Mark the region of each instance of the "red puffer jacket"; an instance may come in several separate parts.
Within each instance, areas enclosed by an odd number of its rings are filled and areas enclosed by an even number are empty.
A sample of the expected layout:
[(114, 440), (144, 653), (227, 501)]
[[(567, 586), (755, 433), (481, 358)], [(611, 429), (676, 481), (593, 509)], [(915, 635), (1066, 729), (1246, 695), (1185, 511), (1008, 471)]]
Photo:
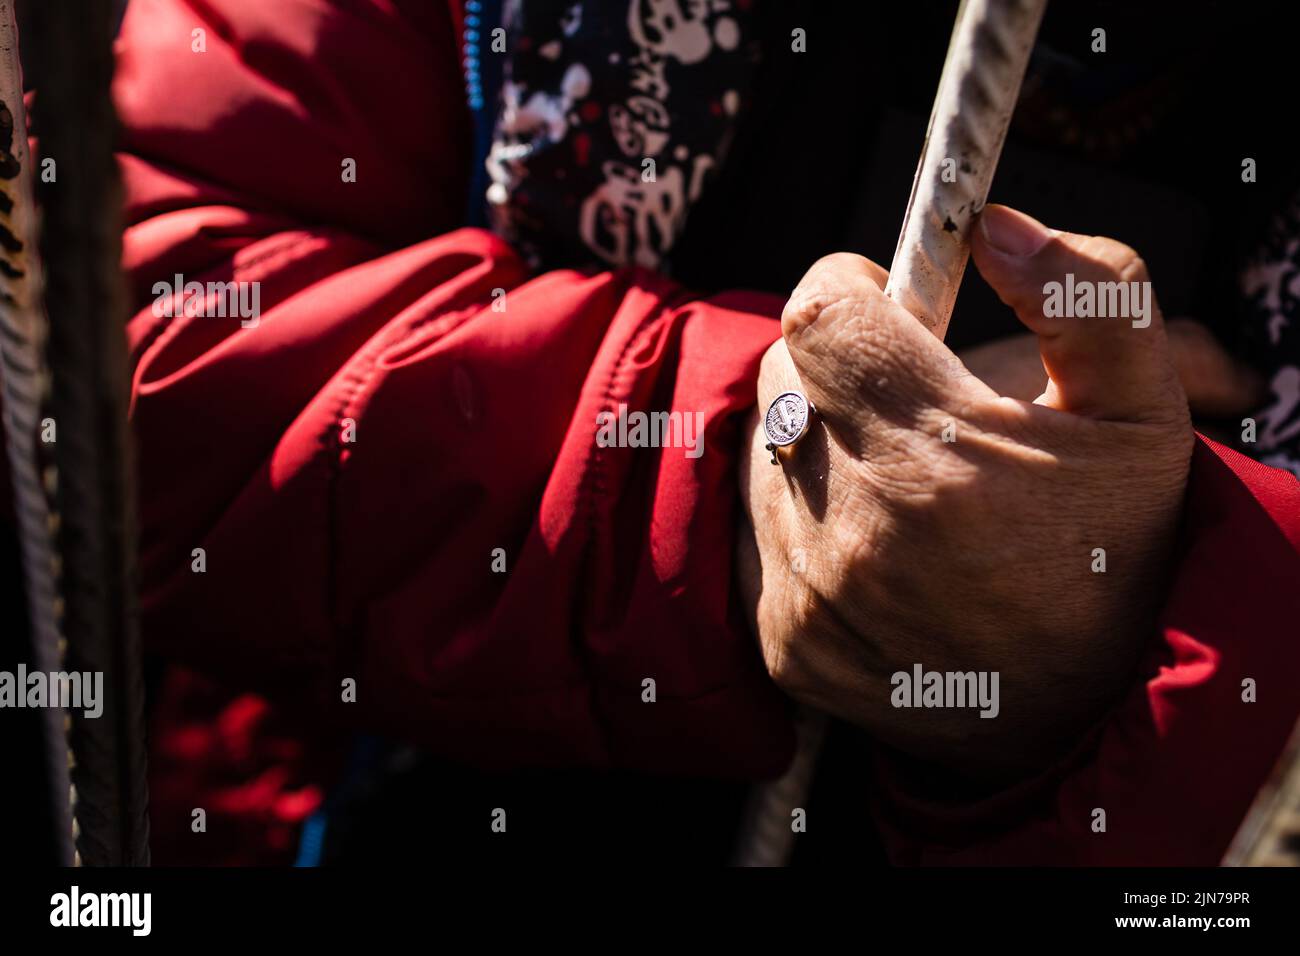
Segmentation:
[[(153, 652), (274, 700), (310, 722), (379, 729), (449, 757), (486, 765), (590, 765), (761, 778), (783, 770), (793, 744), (785, 703), (768, 681), (731, 589), (738, 430), (781, 302), (745, 293), (698, 301), (662, 277), (639, 271), (529, 275), (510, 249), (486, 232), (456, 229), (464, 204), (468, 127), (456, 64), (456, 15), (432, 0), (132, 0), (122, 31), (117, 82), (128, 215), (124, 254), (138, 310), (128, 325), (134, 365), (132, 416), (140, 450), (144, 626)], [(1198, 447), (1187, 505), (1186, 542), (1144, 681), (1073, 759), (1032, 784), (975, 807), (942, 808), (885, 781), (877, 814), (898, 861), (1215, 862), (1300, 713), (1300, 489), (1292, 478), (1208, 443)], [(279, 825), (279, 837), (318, 802), (298, 744), (261, 729), (263, 708), (245, 696), (205, 728), (166, 694), (156, 727), (155, 823), (161, 860), (196, 857), (167, 847), (187, 834), (191, 807), (212, 806)], [(598, 447), (596, 415), (619, 408), (704, 414), (704, 452)], [(182, 281), (259, 283), (259, 320), (156, 314), (154, 285)], [(1108, 809), (1108, 833), (1091, 832), (1092, 807)], [(1243, 679), (1258, 681), (1258, 702), (1242, 702)], [(657, 704), (641, 702), (644, 679), (656, 681)], [(344, 680), (355, 680), (355, 703), (342, 700)]]

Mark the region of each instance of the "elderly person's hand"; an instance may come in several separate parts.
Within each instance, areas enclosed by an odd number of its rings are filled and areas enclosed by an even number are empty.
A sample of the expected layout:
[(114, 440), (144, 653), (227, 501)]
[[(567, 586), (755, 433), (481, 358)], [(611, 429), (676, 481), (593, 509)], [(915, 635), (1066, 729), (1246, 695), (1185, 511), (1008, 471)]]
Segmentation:
[[(742, 534), (740, 568), (768, 668), (779, 685), (794, 698), (865, 727), (879, 739), (916, 756), (979, 775), (1015, 775), (1042, 766), (1099, 717), (1133, 678), (1134, 665), (1163, 597), (1166, 563), (1177, 527), (1193, 442), (1188, 406), (1149, 285), (1130, 286), (1129, 315), (1104, 318), (1063, 317), (1063, 296), (1050, 299), (1044, 286), (1056, 281), (1077, 295), (1091, 283), (1147, 283), (1145, 266), (1134, 251), (1109, 239), (1058, 233), (1008, 208), (988, 207), (974, 231), (972, 256), (980, 272), (1035, 336), (1050, 380), (1035, 402), (1001, 396), (972, 373), (910, 314), (884, 295), (885, 270), (856, 255), (835, 255), (816, 263), (797, 287), (782, 316), (783, 337), (763, 359), (751, 451), (740, 476), (754, 538)], [(997, 672), (996, 718), (981, 717), (981, 707), (894, 706), (922, 702), (922, 688), (905, 687), (919, 664), (924, 672)], [(800, 389), (818, 409), (806, 436), (772, 465), (761, 420), (774, 396), (788, 389)], [(1100, 287), (1115, 307), (1117, 286)]]

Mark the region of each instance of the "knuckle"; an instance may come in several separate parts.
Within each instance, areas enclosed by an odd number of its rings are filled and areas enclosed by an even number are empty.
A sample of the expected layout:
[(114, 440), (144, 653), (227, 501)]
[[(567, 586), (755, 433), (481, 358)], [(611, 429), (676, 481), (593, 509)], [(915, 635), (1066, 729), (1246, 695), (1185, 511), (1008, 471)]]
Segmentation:
[(1149, 273), (1146, 264), (1138, 252), (1131, 247), (1117, 240), (1106, 237), (1093, 236), (1088, 240), (1085, 251), (1108, 271), (1125, 281), (1147, 281)]
[(782, 333), (788, 338), (797, 335), (812, 325), (834, 305), (853, 295), (860, 287), (866, 261), (863, 257), (848, 253), (833, 253), (816, 261), (800, 281), (787, 302), (781, 316)]
[(801, 284), (790, 297), (782, 311), (781, 320), (781, 333), (787, 340), (797, 336), (816, 322), (822, 314), (839, 300), (840, 296), (816, 289), (807, 289)]
[(1144, 282), (1149, 280), (1149, 271), (1143, 258), (1134, 250), (1126, 246), (1122, 246), (1123, 251), (1120, 255), (1118, 272), (1122, 280)]
[(813, 270), (837, 276), (859, 275), (869, 261), (864, 257), (854, 253), (842, 252), (837, 252), (823, 256), (814, 263)]

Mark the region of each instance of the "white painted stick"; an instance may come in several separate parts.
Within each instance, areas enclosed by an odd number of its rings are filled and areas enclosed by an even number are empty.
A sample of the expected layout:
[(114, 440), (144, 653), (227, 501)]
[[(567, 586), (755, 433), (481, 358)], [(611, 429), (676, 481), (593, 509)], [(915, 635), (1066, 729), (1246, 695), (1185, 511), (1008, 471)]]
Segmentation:
[(985, 203), (1047, 0), (963, 0), (958, 14), (885, 292), (925, 324), (940, 339), (944, 338), (969, 253), (969, 228)]
[(795, 714), (796, 748), (792, 763), (783, 776), (774, 781), (754, 787), (750, 793), (742, 822), (740, 838), (731, 865), (743, 867), (783, 867), (787, 865), (794, 849), (793, 811), (798, 808), (806, 808), (816, 761), (821, 749), (827, 726), (827, 718), (821, 712), (801, 706)]
[[(983, 208), (1047, 0), (964, 0), (959, 9), (885, 293), (917, 316), (940, 339), (944, 338), (969, 252), (968, 233), (975, 215)], [(825, 731), (825, 716), (802, 708), (798, 720), (798, 750), (784, 777), (755, 789), (734, 860), (740, 866), (785, 866), (793, 848), (791, 811), (805, 805)]]
[(1221, 864), (1225, 866), (1279, 866), (1300, 867), (1300, 723), (1297, 723), (1286, 749), (1269, 779), (1260, 790), (1252, 807), (1243, 821)]

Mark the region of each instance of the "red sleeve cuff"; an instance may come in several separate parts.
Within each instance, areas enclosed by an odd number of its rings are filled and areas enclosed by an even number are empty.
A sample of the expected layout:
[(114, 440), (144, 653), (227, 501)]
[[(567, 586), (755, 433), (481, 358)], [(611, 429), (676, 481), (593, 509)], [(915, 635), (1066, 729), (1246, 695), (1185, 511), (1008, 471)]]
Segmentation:
[(900, 764), (881, 755), (877, 813), (894, 861), (907, 864), (1216, 865), (1300, 717), (1300, 511), (1300, 484), (1289, 473), (1266, 467), (1203, 438), (1194, 451), (1175, 575), (1138, 683), (1116, 710), (1060, 763), (1033, 780), (973, 804), (939, 800), (909, 782)]

